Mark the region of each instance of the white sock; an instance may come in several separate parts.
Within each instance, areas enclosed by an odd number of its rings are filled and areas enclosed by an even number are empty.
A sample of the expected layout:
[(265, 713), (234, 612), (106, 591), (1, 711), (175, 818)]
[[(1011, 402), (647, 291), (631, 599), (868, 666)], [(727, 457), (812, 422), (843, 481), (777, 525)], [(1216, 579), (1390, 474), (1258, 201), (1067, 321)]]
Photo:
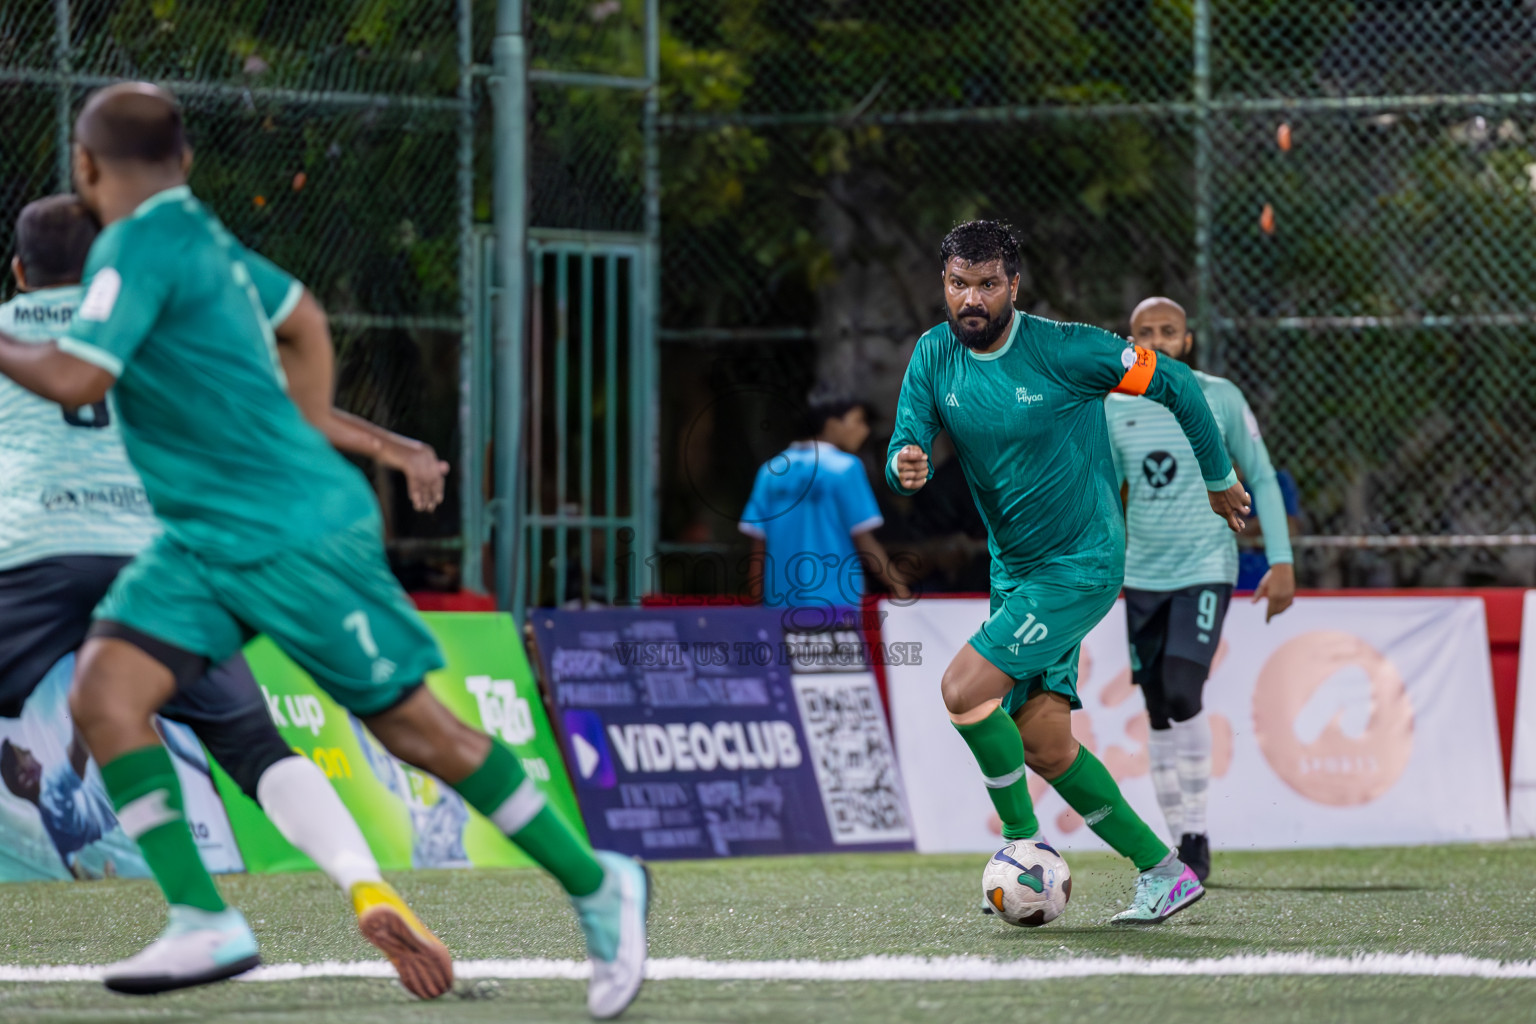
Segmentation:
[(1203, 709), (1199, 714), (1183, 722), (1173, 722), (1169, 732), (1175, 739), (1178, 783), (1182, 794), (1182, 828), (1185, 833), (1203, 834), (1207, 831), (1206, 818), (1208, 792), (1211, 770), (1212, 732), (1208, 719)]
[(1170, 729), (1152, 729), (1148, 740), (1151, 780), (1160, 806), (1175, 843), (1180, 839), (1183, 819), (1184, 797), (1178, 773), (1174, 731)]
[(293, 756), (274, 763), (262, 774), (257, 784), (258, 802), (271, 821), (290, 843), (312, 859), (344, 893), (349, 893), (354, 883), (383, 881), (378, 865), (356, 823), (321, 770), (305, 757)]

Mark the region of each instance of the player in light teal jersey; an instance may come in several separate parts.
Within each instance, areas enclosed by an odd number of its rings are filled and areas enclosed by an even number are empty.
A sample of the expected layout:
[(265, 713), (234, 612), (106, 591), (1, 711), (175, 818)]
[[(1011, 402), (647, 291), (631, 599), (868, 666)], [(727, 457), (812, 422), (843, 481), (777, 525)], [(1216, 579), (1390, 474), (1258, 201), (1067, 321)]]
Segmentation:
[[(1112, 395), (1104, 403), (1117, 476), (1125, 491), (1127, 524), (1126, 611), (1134, 682), (1142, 689), (1151, 725), (1149, 748), (1153, 785), (1182, 859), (1204, 880), (1211, 869), (1206, 813), (1211, 761), (1212, 729), (1203, 712), (1202, 694), (1220, 639), (1222, 623), (1238, 572), (1236, 536), (1204, 514), (1204, 490), (1191, 472), (1196, 458), (1177, 421), (1162, 407), (1138, 397)], [(1280, 488), (1258, 425), (1239, 388), (1228, 380), (1197, 372), (1195, 376), (1219, 426), (1223, 443), (1251, 491), (1271, 568), (1258, 587), (1254, 600), (1268, 598), (1270, 619), (1290, 605), (1295, 587), (1286, 515)], [(1140, 303), (1131, 318), (1133, 340), (1170, 361), (1186, 357), (1194, 341), (1182, 306), (1160, 296)]]
[[(124, 829), (138, 841), (171, 906), (170, 925), (150, 948), (107, 971), (106, 982), (124, 991), (147, 992), (216, 980), (245, 971), (258, 960), (254, 935), (203, 871), (181, 810), (180, 788), (149, 716), (209, 661), (227, 657), (255, 632), (265, 632), (401, 759), (443, 779), (559, 880), (573, 899), (594, 968), (587, 1006), (596, 1017), (615, 1016), (634, 998), (643, 978), (648, 878), (635, 861), (593, 851), (550, 809), (510, 748), (457, 720), (421, 683), (442, 662), (434, 641), (386, 566), (378, 509), (362, 479), (304, 418), (318, 398), (331, 404), (331, 349), (323, 310), (310, 294), (237, 243), (185, 187), (190, 161), (178, 103), (154, 85), (124, 84), (93, 93), (75, 124), (74, 177), (81, 197), (104, 225), (87, 265), (86, 294), (67, 335), (54, 345), (26, 345), (0, 335), (0, 373), (69, 408), (95, 403), (112, 391), (112, 410), (165, 533), (117, 578), (82, 649), (71, 699), (75, 720), (97, 760)], [(305, 377), (288, 392), (263, 294), (280, 287), (293, 299), (285, 315)]]
[[(119, 435), (111, 429), (106, 403), (68, 411), (0, 377), (0, 421), (6, 428), (0, 443), (0, 571), (64, 555), (131, 555), (146, 546), (159, 530), (143, 486), (127, 462)], [(68, 326), (84, 291), (78, 283), (27, 289), (0, 307), (0, 330), (30, 344), (50, 343)], [(25, 273), (18, 257), (13, 266), (23, 281)]]
[(927, 455), (940, 428), (949, 434), (988, 534), (992, 560), (992, 614), (950, 664), (941, 683), (950, 717), (978, 760), (1008, 840), (1038, 839), (1039, 828), (1028, 793), (1026, 765), (1044, 777), (1110, 846), (1133, 861), (1140, 873), (1132, 907), (1115, 918), (1116, 923), (1161, 921), (1204, 895), (1198, 880), (1134, 812), (1103, 765), (1072, 737), (1070, 712), (1079, 705), (1075, 685), (1080, 642), (1113, 605), (1124, 570), (1123, 524), (1102, 408), (1103, 397), (1114, 390), (1146, 395), (1171, 409), (1196, 450), (1212, 519), (1240, 530), (1248, 505), (1197, 385), (1187, 369), (1098, 328), (1052, 322), (1014, 311), (1019, 279), (1018, 242), (1006, 225), (978, 220), (954, 228), (940, 247), (949, 320), (919, 338), (903, 383), (888, 457), (887, 482), (904, 495), (914, 493), (932, 475)]

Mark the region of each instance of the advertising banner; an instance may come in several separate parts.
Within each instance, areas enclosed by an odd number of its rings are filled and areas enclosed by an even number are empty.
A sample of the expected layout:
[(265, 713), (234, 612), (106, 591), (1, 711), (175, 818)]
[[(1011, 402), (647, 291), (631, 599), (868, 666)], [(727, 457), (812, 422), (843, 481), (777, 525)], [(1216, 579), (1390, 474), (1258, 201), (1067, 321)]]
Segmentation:
[[(522, 865), (530, 863), (492, 824), (469, 808), (451, 787), (389, 755), (358, 721), (323, 693), (303, 671), (264, 638), (257, 638), (245, 652), (285, 741), (323, 770), (358, 823), (383, 869)], [(448, 666), (427, 678), (430, 690), (460, 717), (510, 744), (553, 808), (579, 829), (579, 812), (517, 631), (510, 616), (497, 613), (426, 613), (424, 617), (442, 647)], [(216, 773), (248, 870), (255, 872), (313, 869), (313, 863), (286, 842), (255, 805), (223, 773)]]
[(911, 849), (912, 830), (875, 680), (866, 666), (857, 634), (786, 635), (779, 612), (759, 607), (532, 612), (545, 677), (555, 701), (589, 832), (596, 845), (657, 859), (857, 850)]
[[(76, 741), (66, 701), (76, 659), (72, 653), (57, 662), (25, 703), (19, 719), (0, 719), (0, 881), (151, 876), (139, 850), (118, 825), (95, 762)], [(185, 814), (207, 869), (214, 872), (241, 871), (243, 866), (227, 818), (210, 779), (206, 755), (188, 728), (161, 720), (158, 724), (170, 750), (183, 792)]]
[[(1363, 846), (1502, 839), (1508, 836), (1483, 602), (1476, 598), (1305, 598), (1266, 626), (1263, 607), (1240, 601), (1232, 605), (1203, 702), (1215, 733), (1209, 823), (1213, 846), (1224, 848)], [(893, 730), (921, 851), (986, 851), (998, 847), (1000, 828), (971, 754), (950, 724), (938, 690), (944, 667), (988, 613), (985, 600), (928, 599), (909, 607), (884, 606), (886, 636), (921, 644), (921, 664), (894, 664), (887, 669)], [(1146, 742), (1149, 728), (1141, 696), (1131, 682), (1122, 602), (1118, 604), (1083, 643), (1078, 689), (1085, 708), (1073, 714), (1074, 734), (1103, 761), (1137, 811), (1161, 833), (1166, 829), (1150, 783)], [(1103, 845), (1042, 779), (1030, 777), (1044, 834), (1066, 849), (1104, 849)]]
[(1512, 835), (1523, 838), (1536, 837), (1536, 591), (1527, 591), (1523, 599), (1520, 652), (1510, 793), (1510, 822)]

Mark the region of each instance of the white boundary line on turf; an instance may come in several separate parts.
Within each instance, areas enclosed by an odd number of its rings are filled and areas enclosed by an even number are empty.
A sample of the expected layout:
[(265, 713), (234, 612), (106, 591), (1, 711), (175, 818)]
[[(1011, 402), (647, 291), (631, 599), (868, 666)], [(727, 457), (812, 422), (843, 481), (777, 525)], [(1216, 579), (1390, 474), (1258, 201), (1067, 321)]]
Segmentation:
[[(876, 956), (845, 960), (713, 961), (689, 958), (652, 959), (647, 965), (646, 976), (650, 980), (886, 981), (1040, 981), (1101, 976), (1199, 976), (1358, 975), (1453, 977), (1511, 980), (1536, 979), (1536, 961), (1505, 962), (1455, 955), (1399, 954), (1364, 954), (1352, 957), (1322, 957), (1311, 954), (1271, 953), (1262, 955), (1199, 959), (1087, 958), (1000, 961), (974, 957), (937, 958)], [(456, 961), (455, 974), (458, 979), (583, 980), (591, 974), (587, 962), (550, 959)], [(391, 965), (380, 961), (283, 963), (261, 966), (239, 979), (254, 982), (275, 982), (319, 978), (395, 978)], [(103, 966), (0, 966), (0, 982), (21, 983), (89, 982), (99, 980)]]

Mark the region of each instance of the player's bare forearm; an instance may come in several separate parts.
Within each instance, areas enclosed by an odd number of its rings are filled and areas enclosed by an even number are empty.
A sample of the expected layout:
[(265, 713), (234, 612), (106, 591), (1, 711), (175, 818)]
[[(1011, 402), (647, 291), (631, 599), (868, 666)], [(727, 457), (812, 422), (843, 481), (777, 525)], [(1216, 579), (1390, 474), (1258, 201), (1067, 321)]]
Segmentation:
[(334, 407), (334, 349), (324, 309), (307, 289), (291, 313), (276, 329), (279, 356), (288, 379), (290, 396), (308, 421), (337, 449), (367, 457), (404, 473), (413, 507), (422, 512), (432, 511), (442, 502), (448, 465), (425, 443), (397, 434)]
[(67, 408), (76, 408), (102, 401), (115, 381), (114, 376), (106, 370), (62, 351), (54, 343), (26, 344), (0, 331), (0, 372), (27, 390)]
[(290, 397), (309, 421), (330, 438), (331, 433), (324, 424), (333, 404), (334, 386), (334, 350), (325, 311), (307, 290), (287, 318), (275, 328), (279, 357), (287, 378)]
[(865, 564), (885, 585), (896, 599), (904, 600), (910, 597), (910, 587), (905, 575), (893, 564), (884, 547), (869, 530), (853, 535), (853, 541)]
[(326, 434), (333, 445), (342, 450), (372, 458), (387, 467), (398, 470), (405, 475), (412, 504), (418, 512), (433, 511), (442, 502), (449, 465), (438, 457), (434, 449), (424, 442), (392, 432), (361, 417), (333, 408), (328, 415), (332, 430)]

